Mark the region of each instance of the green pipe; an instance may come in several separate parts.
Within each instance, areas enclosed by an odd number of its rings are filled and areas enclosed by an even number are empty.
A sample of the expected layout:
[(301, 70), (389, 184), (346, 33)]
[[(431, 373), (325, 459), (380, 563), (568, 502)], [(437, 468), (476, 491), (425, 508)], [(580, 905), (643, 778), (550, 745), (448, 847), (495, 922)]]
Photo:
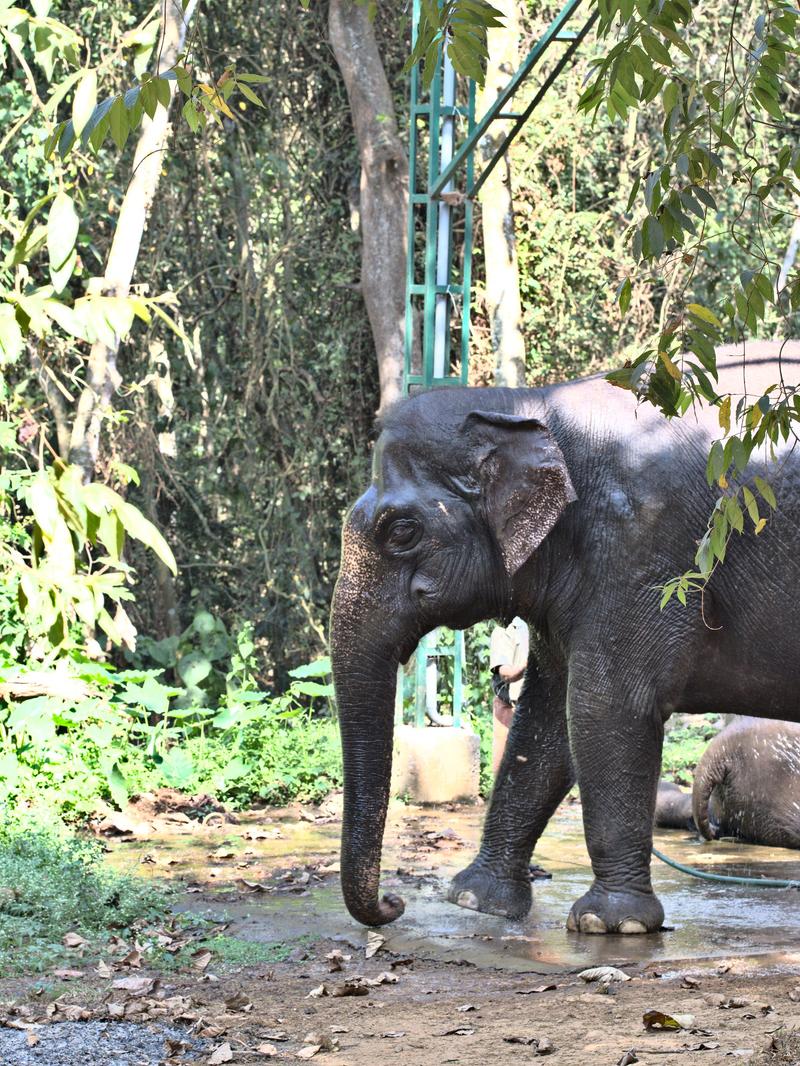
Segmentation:
[(661, 861), (679, 871), (700, 879), (721, 883), (749, 885), (767, 888), (789, 888), (800, 889), (800, 881), (763, 878), (743, 877), (710, 873), (683, 864), (672, 859), (653, 847), (651, 852)]

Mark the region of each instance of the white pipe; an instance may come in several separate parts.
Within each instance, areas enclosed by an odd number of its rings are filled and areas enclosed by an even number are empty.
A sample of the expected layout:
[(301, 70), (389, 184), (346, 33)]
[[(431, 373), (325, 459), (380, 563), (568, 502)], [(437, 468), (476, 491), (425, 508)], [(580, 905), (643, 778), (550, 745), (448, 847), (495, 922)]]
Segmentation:
[[(441, 293), (436, 295), (435, 308), (433, 373), (435, 377), (444, 377), (447, 371), (445, 364), (449, 326), (450, 301), (447, 294)], [(440, 200), (438, 207), (437, 250), (436, 281), (437, 286), (449, 285), (450, 275), (451, 205)], [(440, 135), (440, 162), (439, 173), (443, 172), (451, 161), (454, 153), (455, 129), (455, 115), (449, 114), (442, 119)], [(444, 48), (442, 107), (455, 107), (456, 87), (456, 75), (446, 47)], [(453, 190), (452, 178), (442, 192), (448, 193)]]
[[(429, 713), (436, 715), (438, 700), (437, 695), (438, 681), (437, 660), (435, 656), (431, 655), (426, 664), (426, 708)], [(428, 637), (431, 647), (435, 647), (438, 636), (438, 630), (434, 630)]]

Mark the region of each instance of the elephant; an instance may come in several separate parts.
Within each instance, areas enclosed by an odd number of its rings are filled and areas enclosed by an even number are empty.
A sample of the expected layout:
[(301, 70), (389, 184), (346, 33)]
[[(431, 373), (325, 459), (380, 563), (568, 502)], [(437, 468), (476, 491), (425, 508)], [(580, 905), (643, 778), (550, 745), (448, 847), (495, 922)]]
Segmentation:
[[(577, 779), (594, 881), (570, 909), (566, 927), (573, 932), (638, 934), (659, 931), (665, 914), (649, 877), (653, 822), (665, 720), (674, 712), (711, 713), (718, 709), (800, 720), (796, 668), (800, 655), (800, 460), (787, 445), (775, 449), (780, 461), (773, 470), (756, 460), (746, 473), (771, 477), (780, 503), (757, 537), (751, 524), (731, 536), (724, 564), (716, 568), (701, 594), (659, 608), (659, 585), (686, 570), (721, 491), (705, 478), (710, 445), (721, 436), (718, 408), (699, 403), (681, 419), (669, 420), (632, 394), (594, 376), (538, 388), (435, 388), (398, 401), (381, 416), (370, 485), (344, 518), (341, 563), (331, 608), (330, 647), (343, 754), (344, 786), (341, 870), (343, 898), (354, 919), (370, 927), (391, 922), (405, 910), (401, 897), (379, 892), (382, 840), (390, 789), (396, 675), (423, 635), (439, 625), (460, 629), (491, 618), (506, 624), (517, 615), (530, 625), (531, 643), (524, 684), (490, 802), (477, 855), (452, 881), (447, 898), (461, 906), (515, 919), (525, 916), (533, 903), (528, 861), (553, 812)], [(746, 350), (733, 346), (719, 352), (719, 393), (747, 394), (752, 403), (779, 379), (792, 383), (800, 361), (800, 343), (748, 342)]]
[(661, 780), (658, 785), (654, 823), (657, 827), (664, 828), (695, 830), (692, 807), (692, 794), (684, 791), (677, 785), (672, 782)]
[(692, 798), (694, 820), (701, 835), (709, 840), (719, 836), (733, 836), (750, 843), (788, 848), (800, 848), (800, 724), (744, 717), (727, 726), (709, 743), (695, 771)]

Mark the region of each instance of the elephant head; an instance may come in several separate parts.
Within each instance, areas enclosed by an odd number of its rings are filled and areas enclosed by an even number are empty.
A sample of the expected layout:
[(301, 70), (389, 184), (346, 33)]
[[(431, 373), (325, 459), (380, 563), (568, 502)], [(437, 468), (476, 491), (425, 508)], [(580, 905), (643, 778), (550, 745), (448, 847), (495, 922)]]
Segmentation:
[(367, 926), (388, 923), (403, 913), (403, 901), (396, 896), (379, 897), (380, 854), (390, 786), (395, 687), (398, 662), (406, 662), (422, 636), (440, 624), (460, 629), (486, 618), (510, 618), (514, 615), (515, 579), (575, 495), (561, 450), (543, 422), (516, 408), (525, 394), (505, 390), (441, 389), (400, 402), (386, 416), (375, 448), (372, 483), (346, 516), (340, 572), (334, 596), (331, 626), (331, 651), (344, 759), (344, 810), (341, 871), (343, 893), (350, 913)]

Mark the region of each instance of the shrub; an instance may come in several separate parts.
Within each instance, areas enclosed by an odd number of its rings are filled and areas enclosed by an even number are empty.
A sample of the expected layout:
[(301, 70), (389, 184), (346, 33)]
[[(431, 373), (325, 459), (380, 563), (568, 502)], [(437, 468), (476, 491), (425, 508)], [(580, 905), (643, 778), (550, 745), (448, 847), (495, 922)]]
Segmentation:
[(103, 848), (98, 843), (77, 836), (54, 824), (42, 823), (29, 814), (23, 817), (6, 817), (0, 831), (0, 955), (3, 971), (44, 967), (63, 952), (62, 939), (67, 932), (75, 932), (89, 940), (128, 930), (133, 924), (156, 919), (164, 913), (168, 898), (166, 890), (136, 877), (115, 872), (102, 865)]

